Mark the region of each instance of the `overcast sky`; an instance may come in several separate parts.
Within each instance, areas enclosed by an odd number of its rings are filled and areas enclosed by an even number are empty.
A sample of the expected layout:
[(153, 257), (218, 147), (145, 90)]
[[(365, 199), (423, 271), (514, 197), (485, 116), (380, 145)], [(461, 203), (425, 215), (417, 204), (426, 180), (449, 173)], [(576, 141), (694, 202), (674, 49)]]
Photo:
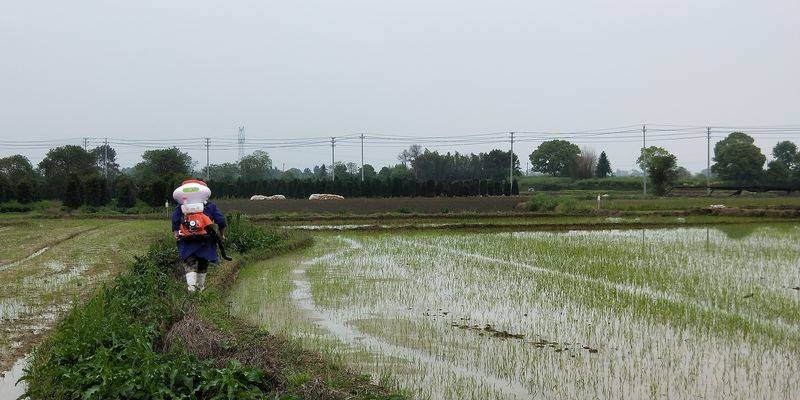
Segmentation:
[[(47, 144), (81, 143), (79, 137), (104, 137), (133, 140), (179, 138), (173, 145), (198, 147), (204, 137), (236, 139), (236, 125), (244, 123), (248, 138), (278, 138), (340, 136), (368, 132), (409, 136), (455, 136), (485, 132), (589, 130), (643, 123), (729, 126), (798, 125), (800, 116), (800, 1), (673, 0), (539, 1), (201, 1), (4, 1), (0, 2), (0, 142), (0, 156), (21, 152), (38, 164), (46, 150), (10, 147), (7, 141), (48, 140)], [(268, 149), (278, 167), (308, 167), (331, 160), (329, 147)], [(653, 141), (678, 155), (679, 162), (695, 172), (705, 167), (705, 139)], [(592, 143), (596, 151), (606, 150), (614, 168), (632, 169), (640, 143), (624, 139), (618, 143)], [(393, 163), (404, 142), (394, 147), (368, 147), (365, 161), (377, 165)], [(440, 150), (481, 151), (509, 146), (499, 134), (497, 144), (436, 146)], [(768, 153), (780, 136), (800, 142), (799, 133), (759, 136), (756, 141)], [(123, 166), (136, 163), (143, 148), (117, 146)], [(337, 161), (360, 161), (359, 147), (337, 146)], [(212, 150), (212, 162), (234, 161), (236, 149)], [(514, 147), (524, 162), (537, 142), (523, 142)], [(194, 159), (204, 165), (205, 151), (191, 150)]]

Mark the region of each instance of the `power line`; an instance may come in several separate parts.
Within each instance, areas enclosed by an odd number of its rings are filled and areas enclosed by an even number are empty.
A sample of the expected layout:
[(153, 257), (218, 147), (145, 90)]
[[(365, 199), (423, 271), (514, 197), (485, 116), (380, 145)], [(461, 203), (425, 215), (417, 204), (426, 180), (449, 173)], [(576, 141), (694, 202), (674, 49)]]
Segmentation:
[[(646, 126), (628, 125), (595, 129), (545, 131), (541, 130), (519, 130), (500, 132), (493, 131), (452, 134), (439, 133), (428, 135), (413, 135), (382, 132), (365, 132), (332, 136), (285, 137), (256, 137), (246, 138), (244, 125), (237, 126), (238, 134), (236, 138), (207, 136), (203, 138), (192, 137), (146, 139), (136, 135), (120, 138), (109, 137), (101, 138), (88, 136), (50, 140), (44, 139), (0, 140), (0, 147), (11, 151), (48, 149), (62, 145), (81, 145), (86, 150), (95, 145), (103, 145), (104, 174), (107, 175), (108, 147), (149, 150), (176, 147), (184, 151), (206, 151), (207, 169), (210, 165), (210, 148), (220, 151), (237, 151), (240, 160), (248, 150), (294, 151), (315, 154), (313, 150), (331, 146), (332, 169), (335, 165), (335, 148), (337, 144), (345, 148), (360, 147), (363, 180), (365, 162), (364, 149), (386, 149), (406, 147), (411, 144), (419, 144), (427, 148), (453, 148), (458, 152), (459, 148), (474, 146), (500, 146), (504, 143), (509, 143), (511, 152), (509, 180), (513, 182), (513, 145), (519, 143), (534, 143), (557, 139), (573, 141), (578, 144), (612, 144), (634, 143), (640, 139), (644, 148), (648, 140), (652, 143), (706, 139), (707, 154), (706, 168), (710, 167), (710, 150), (711, 140), (721, 139), (720, 132), (742, 131), (759, 139), (786, 139), (800, 136), (800, 125), (793, 124), (753, 125), (720, 124), (707, 126), (672, 124), (647, 124)], [(335, 172), (331, 170), (331, 179), (335, 181)]]

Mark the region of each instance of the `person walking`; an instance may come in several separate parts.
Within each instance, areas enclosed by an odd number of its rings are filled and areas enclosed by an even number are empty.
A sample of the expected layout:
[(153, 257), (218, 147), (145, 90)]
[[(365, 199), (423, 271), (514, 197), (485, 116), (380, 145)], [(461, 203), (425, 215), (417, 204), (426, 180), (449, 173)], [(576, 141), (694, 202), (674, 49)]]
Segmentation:
[(206, 183), (196, 179), (190, 179), (182, 182), (181, 186), (174, 190), (173, 197), (178, 204), (172, 214), (172, 229), (183, 265), (188, 289), (191, 292), (204, 290), (207, 271), (209, 263), (218, 263), (217, 248), (217, 241), (224, 240), (224, 231), (227, 226), (227, 222), (224, 216), (214, 203), (208, 201), (211, 192)]

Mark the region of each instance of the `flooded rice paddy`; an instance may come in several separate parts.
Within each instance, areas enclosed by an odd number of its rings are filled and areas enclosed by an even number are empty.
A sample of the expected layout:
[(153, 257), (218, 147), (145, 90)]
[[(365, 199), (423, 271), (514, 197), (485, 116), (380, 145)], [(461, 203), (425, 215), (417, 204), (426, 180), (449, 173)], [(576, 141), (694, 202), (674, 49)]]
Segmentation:
[(5, 394), (22, 390), (13, 385), (8, 376), (18, 377), (21, 359), (44, 332), (76, 302), (95, 290), (128, 266), (134, 255), (142, 252), (156, 234), (169, 230), (162, 221), (49, 220), (43, 219), (33, 219), (6, 226), (0, 232), (0, 374), (5, 375), (0, 382), (0, 398), (7, 398)]
[(338, 358), (356, 370), (385, 383), (398, 386), (421, 398), (798, 398), (800, 392), (800, 228), (795, 223), (688, 228), (551, 232), (462, 233), (443, 231), (372, 233), (344, 232), (318, 234), (312, 249), (249, 266), (242, 270), (231, 299), (231, 312)]

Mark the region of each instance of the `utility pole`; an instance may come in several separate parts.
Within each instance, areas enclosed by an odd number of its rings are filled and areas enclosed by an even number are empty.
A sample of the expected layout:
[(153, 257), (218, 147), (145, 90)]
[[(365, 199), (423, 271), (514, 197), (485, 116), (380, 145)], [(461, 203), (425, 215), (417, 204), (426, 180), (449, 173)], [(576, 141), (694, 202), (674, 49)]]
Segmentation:
[(237, 127), (238, 131), (237, 141), (238, 147), (238, 160), (241, 161), (244, 156), (244, 149), (246, 137), (246, 133), (245, 126), (241, 125)]
[(646, 198), (647, 194), (647, 163), (646, 142), (646, 124), (643, 124), (642, 128), (643, 140), (642, 152), (643, 166), (642, 171), (643, 169), (643, 194)]
[(364, 139), (365, 135), (363, 133), (360, 135), (361, 143), (361, 181), (364, 182)]
[(107, 180), (108, 176), (108, 140), (106, 137), (104, 140), (104, 167), (103, 165), (104, 172), (104, 176)]
[(509, 196), (513, 195), (513, 170), (514, 162), (513, 164), (514, 151), (513, 149), (515, 132), (511, 131), (513, 132), (509, 132), (510, 136), (510, 156), (509, 179)]
[(709, 198), (711, 194), (710, 181), (710, 144), (711, 127), (707, 127), (707, 160), (706, 183), (706, 194)]
[(331, 137), (331, 152), (332, 156), (331, 171), (331, 179), (333, 183), (335, 180), (335, 142), (336, 138), (335, 137)]
[(206, 181), (210, 181), (210, 138), (205, 138), (206, 156), (207, 160), (206, 167), (206, 172), (205, 177)]

